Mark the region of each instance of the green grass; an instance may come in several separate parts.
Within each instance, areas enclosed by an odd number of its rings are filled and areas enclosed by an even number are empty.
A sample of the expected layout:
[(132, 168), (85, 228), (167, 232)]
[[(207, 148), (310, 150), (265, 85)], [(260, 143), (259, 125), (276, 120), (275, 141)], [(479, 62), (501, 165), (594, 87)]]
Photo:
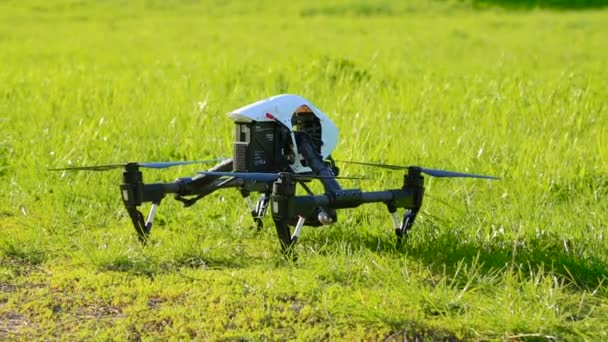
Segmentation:
[[(0, 1), (0, 339), (19, 340), (293, 339), (310, 340), (409, 338), (602, 340), (608, 338), (608, 255), (605, 235), (608, 219), (608, 28), (608, 12), (599, 9), (578, 12), (541, 10), (511, 12), (503, 9), (476, 10), (469, 2), (309, 1), (274, 7), (272, 2), (124, 1), (85, 2), (65, 1)], [(283, 260), (270, 217), (264, 230), (257, 232), (238, 191), (215, 193), (187, 210), (169, 198), (161, 206), (150, 244), (142, 248), (119, 199), (120, 172), (52, 174), (45, 168), (110, 162), (197, 159), (231, 155), (234, 125), (223, 113), (279, 92), (303, 95), (328, 114), (341, 130), (335, 158), (407, 164), (500, 175), (503, 181), (427, 179), (423, 210), (407, 244), (398, 248), (385, 207), (376, 204), (340, 212), (340, 223), (323, 229), (305, 228), (297, 246), (298, 262)], [(367, 175), (374, 180), (348, 183), (367, 190), (400, 187), (402, 174), (354, 166), (342, 168), (345, 175)], [(191, 166), (164, 171), (145, 171), (145, 181), (170, 181), (198, 170)]]

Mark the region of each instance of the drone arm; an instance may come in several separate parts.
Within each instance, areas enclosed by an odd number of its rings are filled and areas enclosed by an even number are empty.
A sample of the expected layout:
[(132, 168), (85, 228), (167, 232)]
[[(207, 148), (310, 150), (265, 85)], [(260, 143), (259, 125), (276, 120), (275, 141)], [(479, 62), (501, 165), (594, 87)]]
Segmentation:
[(419, 208), (421, 204), (421, 197), (416, 189), (405, 188), (399, 189), (380, 191), (364, 192), (358, 189), (350, 190), (342, 190), (335, 193), (310, 196), (300, 196), (294, 197), (294, 204), (293, 208), (297, 208), (295, 214), (301, 214), (304, 216), (319, 206), (336, 209), (354, 208), (366, 203), (384, 203), (389, 204), (397, 208), (406, 208), (408, 209)]
[(308, 165), (316, 175), (327, 177), (319, 180), (324, 184), (325, 191), (329, 193), (340, 192), (342, 189), (338, 182), (333, 177), (335, 176), (332, 170), (324, 163), (321, 155), (314, 149), (313, 144), (309, 135), (303, 132), (296, 132), (295, 136), (298, 147), (298, 151), (306, 161)]
[(141, 181), (136, 183), (124, 183), (120, 185), (123, 201), (126, 206), (132, 206), (136, 207), (147, 202), (159, 203), (168, 193), (179, 193), (183, 185), (178, 182), (145, 184)]
[(142, 188), (142, 202), (160, 202), (165, 195), (171, 193), (179, 193), (183, 185), (178, 182), (172, 182), (170, 183), (162, 183), (144, 184)]
[[(202, 174), (198, 174), (192, 177), (177, 179), (181, 186), (180, 191), (175, 193), (181, 196), (200, 195), (206, 195), (217, 189), (219, 185), (227, 185), (222, 181), (217, 180), (221, 177)], [(232, 159), (227, 159), (208, 170), (211, 171), (232, 171), (233, 165)]]
[[(417, 212), (422, 203), (423, 187), (406, 187), (399, 189), (380, 191), (364, 192), (358, 189), (346, 190), (319, 195), (295, 196), (295, 182), (288, 178), (281, 177), (273, 184), (272, 201), (272, 214), (283, 251), (288, 253), (292, 244), (296, 241), (306, 217), (310, 217), (318, 207), (322, 207), (334, 210), (336, 209), (353, 208), (365, 203), (385, 203), (391, 213), (395, 213), (397, 208), (411, 209), (409, 212)], [(291, 235), (288, 225), (291, 218), (298, 216), (298, 221), (293, 235)], [(406, 224), (409, 230), (415, 216)]]

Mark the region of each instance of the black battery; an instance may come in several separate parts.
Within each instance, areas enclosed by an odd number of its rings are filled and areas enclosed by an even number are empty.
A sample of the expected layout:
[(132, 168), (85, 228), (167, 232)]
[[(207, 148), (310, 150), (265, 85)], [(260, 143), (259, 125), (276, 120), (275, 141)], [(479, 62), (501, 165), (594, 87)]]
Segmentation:
[(234, 145), (234, 159), (233, 167), (234, 171), (245, 172), (275, 172), (283, 169), (288, 165), (282, 153), (285, 142), (285, 135), (281, 130), (282, 128), (277, 124), (273, 122), (258, 122), (242, 123), (236, 122), (236, 139)]

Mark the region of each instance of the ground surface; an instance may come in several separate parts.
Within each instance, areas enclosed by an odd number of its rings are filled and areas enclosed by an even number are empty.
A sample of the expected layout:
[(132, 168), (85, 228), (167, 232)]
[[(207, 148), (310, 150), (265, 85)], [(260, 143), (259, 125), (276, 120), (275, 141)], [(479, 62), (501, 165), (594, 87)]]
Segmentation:
[[(210, 339), (403, 339), (412, 337), (471, 339), (608, 339), (608, 254), (605, 234), (608, 220), (608, 10), (581, 11), (473, 9), (464, 2), (301, 2), (274, 9), (269, 2), (128, 1), (81, 2), (0, 1), (0, 339), (33, 340), (125, 340), (183, 338)], [(277, 93), (297, 93), (309, 99), (337, 122), (341, 135), (335, 158), (417, 165), (499, 175), (503, 181), (427, 179), (427, 195), (420, 218), (407, 245), (397, 248), (385, 207), (371, 205), (341, 212), (340, 223), (325, 229), (305, 229), (297, 248), (298, 262), (282, 259), (271, 220), (257, 233), (238, 192), (217, 193), (186, 210), (170, 198), (163, 203), (150, 245), (144, 248), (138, 243), (119, 198), (120, 172), (53, 174), (45, 168), (110, 162), (202, 159), (232, 154), (233, 125), (224, 112)], [(350, 183), (367, 190), (399, 187), (403, 174), (353, 166), (343, 168), (344, 175), (366, 175), (374, 180)], [(197, 166), (144, 173), (147, 181), (168, 181), (195, 173)]]

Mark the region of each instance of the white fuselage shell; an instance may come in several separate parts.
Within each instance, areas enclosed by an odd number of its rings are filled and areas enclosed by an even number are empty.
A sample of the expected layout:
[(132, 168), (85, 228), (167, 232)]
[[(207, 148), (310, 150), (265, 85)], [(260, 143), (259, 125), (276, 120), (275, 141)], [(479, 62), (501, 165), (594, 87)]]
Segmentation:
[[(320, 121), (321, 129), (321, 137), (322, 143), (320, 152), (323, 158), (327, 158), (336, 147), (338, 140), (338, 130), (335, 124), (319, 109), (307, 100), (297, 95), (283, 94), (261, 100), (237, 109), (227, 114), (234, 122), (273, 122), (273, 119), (267, 117), (267, 113), (272, 115), (292, 131), (292, 119), (295, 112), (302, 106), (307, 106)], [(310, 172), (310, 168), (301, 165), (300, 158), (296, 158), (296, 161), (290, 166), (295, 173)], [(299, 156), (293, 131), (291, 134), (294, 148), (294, 155)]]

